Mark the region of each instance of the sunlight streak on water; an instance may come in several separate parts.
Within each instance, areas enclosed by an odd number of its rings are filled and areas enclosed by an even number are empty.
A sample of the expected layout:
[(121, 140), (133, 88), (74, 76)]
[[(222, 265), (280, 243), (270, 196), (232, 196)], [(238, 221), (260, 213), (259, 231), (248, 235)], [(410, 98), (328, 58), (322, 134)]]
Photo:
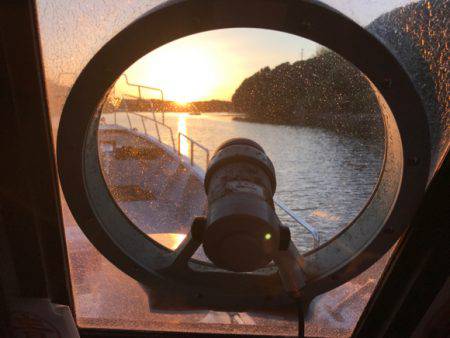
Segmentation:
[[(187, 132), (186, 121), (186, 115), (188, 114), (182, 113), (178, 114), (178, 118), (177, 129), (178, 133), (181, 133), (187, 136), (188, 136)], [(181, 136), (179, 145), (180, 149), (179, 149), (181, 154), (187, 156), (189, 156), (189, 143), (187, 139), (185, 137)]]

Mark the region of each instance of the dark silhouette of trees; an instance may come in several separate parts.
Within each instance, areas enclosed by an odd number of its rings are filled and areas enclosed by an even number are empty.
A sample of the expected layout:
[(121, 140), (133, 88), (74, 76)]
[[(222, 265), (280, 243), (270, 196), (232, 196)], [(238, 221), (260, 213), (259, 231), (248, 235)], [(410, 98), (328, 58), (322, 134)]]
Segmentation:
[(382, 126), (379, 106), (373, 90), (369, 82), (360, 71), (337, 54), (327, 50), (321, 50), (316, 57), (307, 60), (281, 64), (273, 69), (266, 67), (250, 77), (244, 80), (233, 96), (232, 101), (237, 112), (245, 114), (247, 120), (270, 123), (295, 124), (321, 127), (359, 135), (379, 133)]

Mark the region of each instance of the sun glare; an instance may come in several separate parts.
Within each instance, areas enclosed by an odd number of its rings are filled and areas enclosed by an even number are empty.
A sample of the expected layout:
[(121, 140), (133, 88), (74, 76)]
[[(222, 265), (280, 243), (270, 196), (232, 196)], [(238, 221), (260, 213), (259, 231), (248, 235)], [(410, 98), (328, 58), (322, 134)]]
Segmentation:
[[(300, 57), (300, 50), (305, 50), (305, 55), (312, 55), (315, 50), (315, 46), (312, 42), (280, 32), (257, 29), (245, 29), (227, 29), (217, 30), (196, 34), (176, 40), (158, 48), (143, 57), (133, 64), (126, 72), (131, 82), (163, 89), (165, 100), (174, 101), (180, 104), (184, 104), (195, 101), (205, 101), (214, 99), (223, 100), (231, 100), (232, 96), (244, 79), (266, 66), (275, 66), (283, 62), (294, 62)], [(117, 83), (116, 89), (119, 93), (137, 96), (139, 94), (136, 87), (127, 86), (123, 77)], [(160, 98), (159, 92), (142, 89), (141, 95), (145, 98)]]
[(174, 101), (180, 104), (184, 104), (194, 101), (199, 101), (212, 96), (218, 84), (222, 81), (221, 76), (222, 72), (219, 63), (220, 57), (214, 54), (214, 50), (183, 40), (179, 40), (170, 44), (163, 46), (142, 58), (129, 69), (126, 73), (135, 73), (134, 69), (139, 69), (139, 78), (145, 81), (145, 74), (151, 75), (152, 86), (156, 86), (163, 88), (166, 99)]

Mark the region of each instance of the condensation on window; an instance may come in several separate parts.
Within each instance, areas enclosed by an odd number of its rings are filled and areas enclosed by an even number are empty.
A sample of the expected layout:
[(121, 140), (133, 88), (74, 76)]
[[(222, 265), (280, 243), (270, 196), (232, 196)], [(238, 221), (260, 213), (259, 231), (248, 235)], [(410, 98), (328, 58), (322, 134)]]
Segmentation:
[(206, 213), (206, 198), (203, 186), (203, 180), (209, 159), (220, 144), (231, 138), (248, 138), (260, 143), (274, 164), (277, 180), (275, 203), (281, 222), (290, 228), (293, 241), (302, 254), (314, 248), (313, 236), (291, 214), (297, 214), (318, 231), (322, 245), (347, 227), (365, 207), (376, 187), (383, 163), (385, 147), (383, 116), (376, 89), (358, 69), (339, 55), (310, 40), (282, 32), (262, 29), (235, 28), (209, 31), (184, 37), (160, 47), (139, 59), (118, 78), (103, 107), (98, 130), (99, 156), (104, 178), (117, 204), (137, 227), (153, 238), (161, 238), (164, 234), (181, 239), (187, 234), (194, 218)]
[(450, 10), (450, 2), (445, 0), (388, 0), (384, 1), (358, 0), (323, 0), (323, 2), (344, 13), (381, 39), (392, 52), (401, 62), (411, 77), (422, 99), (429, 121), (432, 150), (432, 155), (430, 171), (430, 180), (448, 150), (450, 137), (450, 133), (448, 89), (449, 50), (448, 37), (448, 14)]
[[(168, 312), (153, 312), (149, 310), (148, 298), (144, 288), (105, 259), (84, 236), (74, 220), (63, 199), (62, 204), (75, 306), (78, 324), (82, 327), (136, 329), (142, 330), (264, 334), (295, 336), (297, 332), (296, 315), (291, 313), (227, 313), (214, 311)], [(448, 1), (366, 0), (325, 0), (323, 2), (341, 11), (379, 36), (401, 60), (413, 78), (425, 104), (432, 126), (432, 136), (435, 143), (434, 166), (448, 147), (448, 90), (446, 86), (448, 75), (448, 44), (447, 25)], [(126, 1), (68, 0), (37, 0), (38, 14), (47, 92), (54, 135), (56, 135), (62, 107), (72, 85), (83, 68), (96, 52), (117, 33), (135, 19), (163, 1), (130, 0)], [(383, 258), (360, 276), (314, 300), (307, 318), (306, 330), (307, 336), (341, 337), (350, 336), (391, 254), (386, 254)]]
[(148, 11), (164, 2), (163, 0), (129, 0), (125, 1), (115, 0), (93, 0), (81, 1), (63, 0), (59, 1), (53, 0), (37, 0), (37, 8), (44, 67), (50, 112), (52, 120), (54, 136), (56, 134), (60, 115), (66, 98), (74, 82), (87, 63), (102, 46), (129, 24)]

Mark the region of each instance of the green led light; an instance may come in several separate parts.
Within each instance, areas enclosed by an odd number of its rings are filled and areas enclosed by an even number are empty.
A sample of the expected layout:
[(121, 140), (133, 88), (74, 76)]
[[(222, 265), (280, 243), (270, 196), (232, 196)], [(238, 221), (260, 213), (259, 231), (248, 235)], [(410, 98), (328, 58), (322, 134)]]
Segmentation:
[(264, 237), (266, 241), (267, 240), (270, 240), (272, 236), (271, 233), (266, 233)]

